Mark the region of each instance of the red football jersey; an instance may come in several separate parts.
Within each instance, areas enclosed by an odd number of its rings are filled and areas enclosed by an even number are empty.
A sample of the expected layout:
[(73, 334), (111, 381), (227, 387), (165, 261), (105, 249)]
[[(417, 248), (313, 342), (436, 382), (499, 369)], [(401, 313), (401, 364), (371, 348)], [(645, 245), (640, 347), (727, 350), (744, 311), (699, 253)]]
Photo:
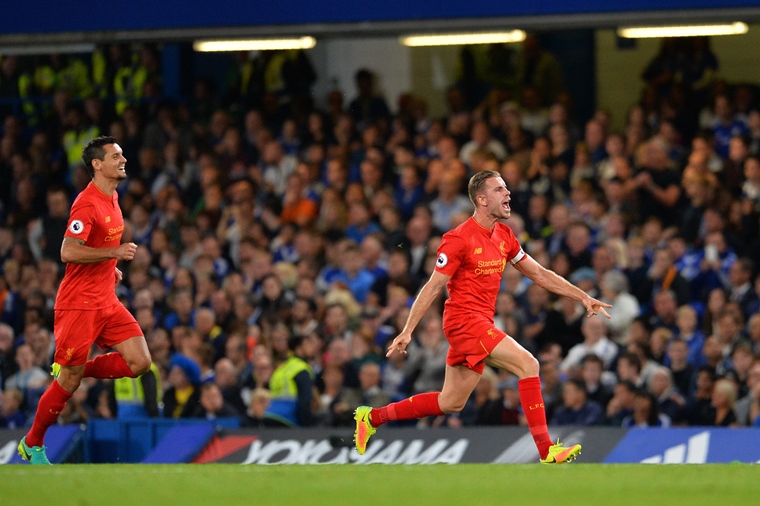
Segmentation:
[(483, 227), (471, 217), (456, 228), (444, 234), (438, 252), (436, 270), (451, 277), (447, 284), (449, 299), (445, 302), (444, 321), (452, 317), (462, 317), (476, 313), (480, 316), (487, 317), (492, 323), (495, 312), (495, 303), (501, 284), (502, 274), (508, 262), (515, 264), (526, 256), (520, 244), (509, 227), (497, 222), (492, 230)]
[[(96, 186), (92, 182), (78, 195), (72, 206), (67, 229), (64, 236), (83, 240), (85, 246), (95, 248), (117, 247), (120, 243), (124, 228), (124, 222), (118, 201), (118, 196), (116, 192), (111, 196), (106, 195)], [(115, 276), (116, 258), (91, 264), (67, 263), (65, 274), (58, 290), (55, 309), (97, 309), (111, 306), (118, 301), (115, 291)]]

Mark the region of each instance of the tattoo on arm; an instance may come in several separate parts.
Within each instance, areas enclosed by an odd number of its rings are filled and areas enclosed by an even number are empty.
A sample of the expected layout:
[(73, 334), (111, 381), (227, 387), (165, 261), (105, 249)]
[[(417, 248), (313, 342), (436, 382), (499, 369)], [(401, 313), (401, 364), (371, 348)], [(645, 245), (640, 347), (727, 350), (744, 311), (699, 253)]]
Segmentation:
[(84, 239), (80, 239), (69, 237), (64, 237), (63, 242), (65, 244), (73, 244), (84, 245), (85, 243)]

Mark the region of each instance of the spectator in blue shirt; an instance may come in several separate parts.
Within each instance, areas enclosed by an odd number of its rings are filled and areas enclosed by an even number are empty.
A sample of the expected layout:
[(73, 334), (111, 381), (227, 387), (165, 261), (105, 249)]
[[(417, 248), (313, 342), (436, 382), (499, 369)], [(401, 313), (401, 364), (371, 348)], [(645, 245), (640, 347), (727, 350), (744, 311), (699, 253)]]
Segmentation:
[(340, 268), (338, 273), (334, 279), (334, 282), (341, 282), (345, 284), (351, 292), (358, 303), (364, 303), (371, 288), (376, 278), (365, 268), (360, 248), (353, 242), (347, 242), (341, 254)]
[(729, 146), (731, 138), (735, 136), (748, 136), (750, 133), (746, 124), (736, 118), (729, 98), (724, 94), (718, 94), (714, 100), (714, 111), (717, 121), (713, 131), (715, 152), (724, 160), (728, 158)]
[(585, 385), (581, 380), (574, 379), (566, 382), (563, 386), (562, 395), (563, 401), (563, 405), (557, 409), (552, 421), (553, 425), (583, 425), (587, 426), (603, 424), (605, 417), (602, 407), (597, 402), (588, 400)]

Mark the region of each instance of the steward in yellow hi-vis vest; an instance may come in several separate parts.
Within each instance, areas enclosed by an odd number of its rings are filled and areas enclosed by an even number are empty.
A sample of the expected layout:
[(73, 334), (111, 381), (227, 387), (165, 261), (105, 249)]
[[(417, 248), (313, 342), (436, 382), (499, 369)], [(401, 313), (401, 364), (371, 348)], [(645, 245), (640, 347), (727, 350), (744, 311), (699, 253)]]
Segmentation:
[(310, 339), (302, 336), (291, 336), (288, 340), (288, 347), (290, 351), (288, 358), (277, 367), (271, 376), (269, 384), (271, 395), (271, 402), (264, 416), (276, 420), (285, 425), (294, 427), (311, 425), (313, 417), (311, 409), (314, 374), (312, 369), (305, 359), (311, 357), (315, 348)]
[(155, 363), (151, 363), (150, 371), (137, 378), (123, 377), (113, 381), (113, 391), (117, 412), (117, 418), (121, 419), (136, 418), (154, 418), (159, 416), (159, 405), (161, 401), (161, 395), (162, 391), (159, 371)]

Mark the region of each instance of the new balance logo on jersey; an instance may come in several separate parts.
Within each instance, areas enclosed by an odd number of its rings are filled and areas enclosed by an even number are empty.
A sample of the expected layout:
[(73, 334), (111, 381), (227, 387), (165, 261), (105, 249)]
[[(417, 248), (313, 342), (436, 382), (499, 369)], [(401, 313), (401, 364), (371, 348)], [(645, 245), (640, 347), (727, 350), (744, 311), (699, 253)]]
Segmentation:
[(106, 223), (110, 223), (111, 222), (111, 218), (110, 216), (106, 216), (105, 221)]
[(477, 255), (482, 254), (482, 248), (480, 247), (474, 249), (474, 255)]

